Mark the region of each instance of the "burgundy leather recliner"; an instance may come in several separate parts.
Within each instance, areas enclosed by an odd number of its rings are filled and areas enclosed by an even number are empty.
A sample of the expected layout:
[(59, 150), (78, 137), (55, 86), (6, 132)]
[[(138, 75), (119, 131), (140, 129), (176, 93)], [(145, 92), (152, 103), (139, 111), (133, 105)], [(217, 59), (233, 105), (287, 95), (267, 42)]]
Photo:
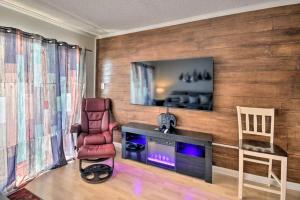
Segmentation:
[[(111, 110), (111, 100), (107, 98), (106, 99), (98, 98), (87, 98), (82, 100), (81, 120), (81, 124), (75, 124), (71, 126), (71, 133), (77, 133), (77, 144), (76, 148), (78, 152), (79, 168), (81, 173), (81, 177), (86, 181), (90, 183), (98, 183), (102, 182), (106, 180), (112, 175), (114, 167), (115, 148), (113, 144), (113, 130), (118, 129), (118, 124), (112, 121)], [(82, 169), (82, 161), (97, 162), (97, 164), (94, 164)], [(110, 158), (112, 159), (112, 166), (106, 165), (108, 164), (98, 163)]]

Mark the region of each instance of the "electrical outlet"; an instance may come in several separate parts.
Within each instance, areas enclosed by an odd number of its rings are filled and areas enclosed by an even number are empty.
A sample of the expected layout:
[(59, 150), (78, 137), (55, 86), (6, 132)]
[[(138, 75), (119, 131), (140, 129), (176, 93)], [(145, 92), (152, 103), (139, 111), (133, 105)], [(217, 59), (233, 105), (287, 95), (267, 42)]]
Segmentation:
[(105, 88), (105, 83), (103, 81), (101, 84), (101, 90), (104, 90)]

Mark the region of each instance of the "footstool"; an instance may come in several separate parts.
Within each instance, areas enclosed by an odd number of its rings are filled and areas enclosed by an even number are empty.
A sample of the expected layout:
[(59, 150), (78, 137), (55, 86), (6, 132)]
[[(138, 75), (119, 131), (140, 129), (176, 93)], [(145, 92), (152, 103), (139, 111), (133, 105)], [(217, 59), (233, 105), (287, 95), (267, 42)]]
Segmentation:
[[(85, 145), (80, 147), (78, 151), (79, 167), (80, 172), (83, 180), (89, 183), (100, 183), (105, 181), (111, 177), (113, 173), (114, 167), (114, 158), (116, 153), (115, 148), (113, 144), (104, 144), (102, 145)], [(98, 164), (93, 164), (88, 166), (84, 168), (82, 168), (82, 161), (89, 162), (97, 163)], [(112, 166), (102, 163), (98, 163), (104, 161), (111, 158), (112, 160)]]

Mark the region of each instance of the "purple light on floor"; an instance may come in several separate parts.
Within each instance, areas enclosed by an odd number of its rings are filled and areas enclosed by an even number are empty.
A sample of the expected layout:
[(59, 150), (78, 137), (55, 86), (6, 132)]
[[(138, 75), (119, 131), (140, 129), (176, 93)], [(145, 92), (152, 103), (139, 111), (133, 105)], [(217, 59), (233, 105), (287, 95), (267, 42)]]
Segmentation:
[(150, 161), (162, 164), (170, 166), (173, 166), (174, 168), (175, 164), (176, 163), (164, 161), (162, 160), (157, 159), (159, 158), (154, 158), (148, 157), (148, 161), (149, 159)]
[(139, 196), (141, 195), (142, 191), (142, 184), (140, 180), (136, 180), (134, 184), (134, 190), (136, 195)]
[(190, 196), (192, 195), (188, 193), (184, 196), (184, 200), (193, 200), (192, 196)]

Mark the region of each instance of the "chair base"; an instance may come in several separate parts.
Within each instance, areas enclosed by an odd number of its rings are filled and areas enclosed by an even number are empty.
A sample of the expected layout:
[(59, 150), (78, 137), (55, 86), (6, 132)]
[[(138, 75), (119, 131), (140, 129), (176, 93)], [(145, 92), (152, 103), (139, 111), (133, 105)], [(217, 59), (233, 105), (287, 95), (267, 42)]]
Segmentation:
[[(88, 183), (95, 184), (104, 182), (110, 178), (112, 176), (114, 168), (114, 158), (112, 158), (112, 166), (106, 165), (108, 164), (99, 163), (90, 165), (84, 168), (82, 168), (82, 160), (79, 161), (79, 167), (81, 175), (81, 177), (84, 181)], [(92, 162), (100, 162), (108, 159), (110, 158), (107, 158), (103, 159), (98, 159), (93, 161), (91, 160), (85, 160), (83, 161)]]

